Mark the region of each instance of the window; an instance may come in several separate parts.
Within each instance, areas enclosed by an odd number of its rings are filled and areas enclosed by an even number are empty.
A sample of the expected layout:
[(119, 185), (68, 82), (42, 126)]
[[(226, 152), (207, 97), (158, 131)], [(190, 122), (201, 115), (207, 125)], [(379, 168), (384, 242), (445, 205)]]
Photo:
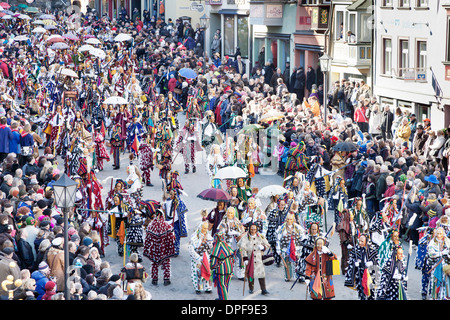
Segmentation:
[(447, 31), (446, 48), (446, 61), (450, 61), (450, 17), (448, 17), (447, 20)]
[(337, 11), (336, 14), (336, 24), (335, 28), (336, 40), (343, 40), (344, 38), (344, 15), (342, 11)]
[(409, 8), (410, 6), (410, 0), (399, 0), (399, 7), (402, 8)]
[(399, 76), (403, 76), (405, 71), (407, 71), (407, 68), (409, 68), (409, 44), (408, 40), (400, 40), (399, 45)]
[(416, 7), (421, 8), (428, 8), (428, 0), (415, 0), (417, 1), (416, 6)]
[(425, 70), (427, 67), (427, 42), (425, 41), (418, 41), (417, 44), (417, 60), (416, 62), (417, 68), (420, 68), (420, 70)]
[(240, 49), (241, 53), (241, 57), (246, 60), (248, 57), (249, 50), (248, 49), (249, 33), (248, 26), (248, 17), (246, 16), (238, 16), (237, 19), (237, 45)]
[(393, 0), (383, 0), (383, 6), (386, 7), (392, 7), (393, 5)]
[(234, 55), (235, 51), (234, 39), (235, 21), (235, 16), (233, 15), (225, 15), (224, 20), (224, 55)]
[(383, 51), (384, 53), (382, 67), (382, 73), (386, 75), (391, 75), (392, 63), (392, 40), (387, 38), (386, 38), (384, 39), (383, 40)]
[(360, 36), (359, 40), (362, 42), (370, 42), (371, 40), (371, 29), (368, 24), (372, 22), (370, 18), (372, 16), (368, 14), (361, 14), (360, 23)]
[(348, 31), (350, 31), (354, 34), (356, 34), (356, 14), (351, 13), (349, 14)]

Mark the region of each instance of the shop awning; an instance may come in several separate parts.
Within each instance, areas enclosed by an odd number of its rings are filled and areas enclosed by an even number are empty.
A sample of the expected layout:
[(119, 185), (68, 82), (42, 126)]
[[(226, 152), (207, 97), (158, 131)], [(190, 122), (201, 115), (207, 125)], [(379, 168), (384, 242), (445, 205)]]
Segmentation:
[(218, 14), (231, 15), (248, 15), (250, 14), (250, 10), (240, 9), (222, 9), (218, 11)]

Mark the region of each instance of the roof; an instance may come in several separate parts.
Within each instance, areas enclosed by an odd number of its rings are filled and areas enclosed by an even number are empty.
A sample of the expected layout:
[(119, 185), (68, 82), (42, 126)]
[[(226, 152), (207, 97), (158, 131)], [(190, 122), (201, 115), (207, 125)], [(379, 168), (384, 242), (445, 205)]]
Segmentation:
[(370, 0), (357, 0), (347, 7), (347, 10), (351, 11), (358, 10), (364, 10), (368, 8), (373, 5), (372, 2), (374, 1)]

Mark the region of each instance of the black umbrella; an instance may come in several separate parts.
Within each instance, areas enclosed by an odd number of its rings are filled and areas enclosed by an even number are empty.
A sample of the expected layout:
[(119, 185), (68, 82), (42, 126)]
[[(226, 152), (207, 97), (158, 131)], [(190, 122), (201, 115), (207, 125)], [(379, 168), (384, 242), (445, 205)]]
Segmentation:
[(338, 151), (351, 152), (358, 150), (358, 146), (351, 142), (344, 141), (346, 142), (341, 142), (336, 144), (333, 148), (334, 151)]

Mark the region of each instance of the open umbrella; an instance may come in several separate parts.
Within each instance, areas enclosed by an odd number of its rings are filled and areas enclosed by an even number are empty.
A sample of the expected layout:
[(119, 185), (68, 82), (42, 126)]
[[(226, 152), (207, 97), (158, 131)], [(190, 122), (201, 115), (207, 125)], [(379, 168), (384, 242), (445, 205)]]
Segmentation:
[(43, 14), (39, 16), (39, 19), (46, 20), (56, 20), (56, 17), (54, 15), (50, 14)]
[(23, 9), (24, 9), (28, 8), (28, 5), (24, 4), (18, 4), (17, 7)]
[(197, 73), (193, 70), (189, 68), (183, 68), (179, 71), (179, 75), (187, 79), (195, 79), (197, 77)]
[(81, 52), (90, 51), (91, 49), (95, 49), (92, 45), (86, 44), (88, 45), (83, 45), (78, 48), (78, 51)]
[(255, 124), (250, 124), (245, 126), (237, 133), (240, 134), (246, 134), (257, 131), (263, 128), (261, 125)]
[(61, 50), (68, 49), (69, 47), (69, 45), (64, 42), (56, 42), (58, 43), (54, 43), (50, 48), (54, 50)]
[(64, 42), (64, 39), (59, 35), (51, 35), (51, 36), (47, 38), (46, 42), (50, 44), (56, 43), (59, 42)]
[(9, 9), (11, 7), (8, 3), (4, 2), (2, 2), (1, 1), (0, 6), (5, 9)]
[(285, 117), (284, 113), (273, 110), (270, 110), (270, 111), (264, 114), (263, 115), (259, 120), (260, 121), (267, 122), (276, 120), (281, 119)]
[(101, 44), (101, 41), (96, 38), (90, 38), (86, 40), (85, 39), (85, 43), (97, 45), (97, 44)]
[(5, 15), (0, 18), (4, 20), (8, 20), (12, 19), (12, 16), (11, 15)]
[(39, 11), (39, 9), (35, 7), (29, 7), (25, 9), (24, 12), (31, 13), (38, 13)]
[(358, 150), (358, 146), (352, 142), (344, 141), (345, 142), (340, 142), (336, 144), (333, 148), (334, 151), (338, 151), (351, 152)]
[(90, 54), (101, 59), (104, 59), (106, 56), (106, 54), (102, 49), (94, 48), (90, 50), (89, 49), (89, 54)]
[(31, 22), (31, 24), (38, 25), (44, 25), (43, 21), (41, 20), (34, 20), (36, 21)]
[(200, 198), (204, 200), (215, 201), (220, 201), (227, 202), (231, 200), (231, 195), (230, 197), (229, 193), (221, 189), (211, 188), (203, 190), (199, 195), (198, 193), (197, 197)]
[(27, 36), (23, 35), (18, 35), (20, 36), (16, 36), (13, 40), (14, 41), (27, 41), (29, 38)]
[(43, 21), (44, 25), (51, 25), (56, 26), (57, 24), (54, 20), (46, 19), (40, 19)]
[(114, 40), (115, 41), (121, 42), (123, 41), (127, 41), (132, 39), (132, 36), (128, 34), (122, 33), (121, 33), (115, 37)]
[(69, 40), (76, 41), (80, 39), (74, 34), (70, 33), (66, 33), (65, 35), (64, 33), (62, 37)]
[(269, 198), (273, 196), (278, 195), (280, 196), (288, 192), (289, 191), (280, 185), (268, 185), (270, 186), (266, 186), (260, 189), (256, 196), (256, 197), (261, 198)]
[(106, 99), (105, 99), (103, 103), (106, 104), (118, 105), (123, 104), (128, 104), (128, 101), (125, 99), (119, 96), (111, 96)]
[(21, 14), (17, 17), (20, 19), (25, 20), (31, 20), (31, 16), (30, 18), (29, 16), (25, 14)]
[(47, 30), (55, 30), (58, 28), (56, 26), (52, 25), (46, 25), (43, 27)]
[(32, 32), (35, 33), (45, 33), (48, 31), (42, 27), (37, 27), (33, 29)]
[(69, 77), (78, 78), (78, 76), (76, 72), (72, 70), (67, 68), (63, 68), (59, 73), (61, 75), (67, 76)]
[(227, 180), (227, 179), (231, 180), (241, 178), (246, 178), (247, 176), (246, 172), (242, 169), (238, 167), (234, 166), (228, 166), (218, 170), (214, 177), (214, 179)]

